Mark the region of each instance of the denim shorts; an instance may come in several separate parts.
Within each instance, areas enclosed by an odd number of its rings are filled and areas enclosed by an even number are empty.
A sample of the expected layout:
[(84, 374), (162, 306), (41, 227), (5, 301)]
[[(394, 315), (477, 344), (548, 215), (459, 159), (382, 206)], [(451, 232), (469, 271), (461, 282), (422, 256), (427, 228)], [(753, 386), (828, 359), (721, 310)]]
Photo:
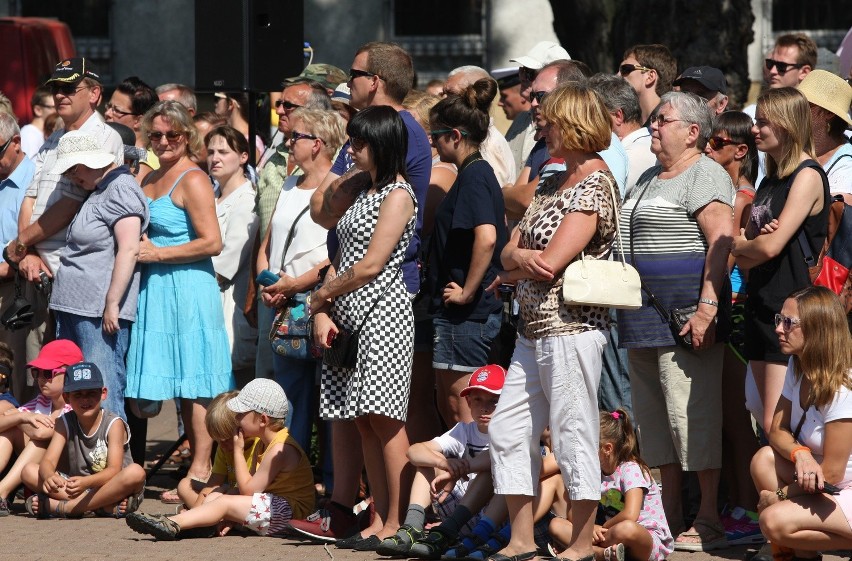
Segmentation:
[(465, 372), (472, 372), (488, 363), (489, 352), (492, 342), (499, 332), (501, 323), (502, 314), (499, 310), (484, 320), (454, 321), (436, 317), (433, 321), (434, 334), (433, 345), (433, 360), (432, 365), (435, 369)]

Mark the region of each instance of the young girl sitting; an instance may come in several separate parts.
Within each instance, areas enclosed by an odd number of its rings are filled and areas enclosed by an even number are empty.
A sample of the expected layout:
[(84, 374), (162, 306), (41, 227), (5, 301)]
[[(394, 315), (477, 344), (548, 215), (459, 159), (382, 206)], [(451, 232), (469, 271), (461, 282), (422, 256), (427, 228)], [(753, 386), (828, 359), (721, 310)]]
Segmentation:
[[(652, 477), (649, 468), (639, 456), (637, 442), (631, 422), (622, 408), (610, 413), (600, 412), (600, 436), (599, 453), (602, 475), (601, 490), (602, 496), (598, 519), (594, 531), (595, 561), (624, 561), (625, 557), (637, 561), (661, 561), (673, 552), (673, 539), (666, 520), (662, 506), (659, 487)], [(551, 536), (559, 542), (566, 543), (570, 541), (572, 527), (569, 521), (555, 518), (550, 525)]]

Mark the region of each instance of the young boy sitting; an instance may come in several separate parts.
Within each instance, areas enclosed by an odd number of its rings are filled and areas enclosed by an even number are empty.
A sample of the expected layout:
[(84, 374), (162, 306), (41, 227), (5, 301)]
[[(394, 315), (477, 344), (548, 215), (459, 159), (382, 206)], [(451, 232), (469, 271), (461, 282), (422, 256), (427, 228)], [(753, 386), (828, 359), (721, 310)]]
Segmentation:
[(65, 372), (64, 391), (65, 399), (72, 409), (60, 417), (53, 436), (41, 462), (27, 464), (21, 473), (24, 484), (38, 493), (27, 498), (27, 511), (41, 518), (56, 516), (62, 518), (78, 518), (88, 511), (120, 517), (136, 510), (142, 500), (146, 475), (143, 468), (132, 461), (129, 448), (130, 432), (126, 423), (117, 415), (102, 408), (101, 403), (108, 396), (101, 372), (94, 363), (80, 362), (69, 367)]
[[(45, 345), (35, 359), (27, 365), (40, 392), (38, 396), (17, 409), (9, 409), (0, 414), (0, 472), (4, 469), (12, 458), (13, 451), (19, 455), (0, 484), (0, 516), (10, 515), (10, 505), (14, 492), (22, 484), (21, 473), (26, 464), (40, 461), (54, 433), (54, 423), (59, 416), (71, 409), (64, 399), (63, 389), (66, 367), (83, 360), (82, 351), (71, 340), (55, 340)], [(7, 346), (4, 360), (13, 360), (10, 350)]]
[[(205, 416), (205, 425), (208, 433), (218, 444), (211, 475), (205, 484), (186, 476), (177, 486), (177, 492), (186, 508), (194, 508), (225, 493), (238, 494), (233, 457), (234, 437), (239, 426), (236, 415), (226, 404), (229, 400), (239, 395), (239, 391), (229, 391), (216, 396), (209, 404)], [(255, 454), (259, 438), (247, 438), (244, 455), (250, 473), (254, 473), (256, 465)]]
[[(459, 393), (466, 398), (474, 421), (469, 423), (458, 423), (449, 431), (427, 442), (416, 443), (409, 448), (408, 459), (417, 469), (410, 495), (410, 502), (404, 523), (395, 535), (383, 540), (376, 550), (379, 555), (409, 555), (413, 543), (424, 536), (425, 510), (431, 503), (436, 514), (447, 523), (457, 516), (467, 518), (455, 529), (457, 534), (470, 519), (466, 507), (459, 504), (475, 474), (470, 468), (470, 460), (489, 448), (488, 425), (500, 395), (505, 378), (505, 371), (500, 365), (487, 365), (476, 370), (471, 376), (467, 387)], [(439, 491), (437, 500), (432, 503), (430, 482), (441, 474), (448, 474), (455, 483), (450, 491)]]
[[(287, 398), (281, 386), (269, 379), (255, 379), (248, 383), (238, 396), (228, 401), (227, 406), (237, 414), (239, 429), (233, 440), (233, 458), (239, 495), (225, 494), (194, 508), (169, 517), (136, 513), (127, 516), (127, 523), (135, 532), (152, 535), (159, 540), (175, 540), (181, 531), (220, 524), (220, 535), (224, 535), (233, 524), (240, 524), (260, 535), (279, 536), (285, 534), (285, 525), (292, 518), (304, 518), (314, 510), (315, 492), (311, 467), (307, 456), (285, 427), (285, 419), (288, 411)], [(245, 457), (246, 438), (260, 438), (257, 471), (251, 475)]]

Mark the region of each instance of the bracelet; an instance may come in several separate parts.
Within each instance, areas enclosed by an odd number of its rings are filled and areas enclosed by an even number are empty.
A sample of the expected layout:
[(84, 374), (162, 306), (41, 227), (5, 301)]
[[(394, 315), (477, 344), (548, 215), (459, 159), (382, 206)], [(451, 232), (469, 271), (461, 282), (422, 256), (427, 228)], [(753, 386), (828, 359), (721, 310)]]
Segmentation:
[(718, 301), (713, 300), (706, 298), (699, 298), (698, 303), (702, 303), (718, 308), (719, 304)]
[(783, 489), (784, 488), (778, 488), (775, 492), (779, 499), (779, 500), (783, 501), (788, 499), (788, 495), (787, 494)]
[(798, 452), (805, 451), (811, 452), (811, 450), (808, 446), (800, 445), (795, 447), (791, 450), (790, 457), (792, 462), (795, 463), (795, 456)]

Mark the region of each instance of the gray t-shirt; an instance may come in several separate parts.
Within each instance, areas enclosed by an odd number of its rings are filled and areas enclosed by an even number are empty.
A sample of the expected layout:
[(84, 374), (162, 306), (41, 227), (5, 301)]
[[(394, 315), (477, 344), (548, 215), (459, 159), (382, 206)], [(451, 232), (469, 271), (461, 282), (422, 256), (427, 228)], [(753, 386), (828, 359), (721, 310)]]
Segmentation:
[[(124, 217), (137, 216), (141, 218), (140, 236), (147, 227), (149, 220), (149, 211), (145, 196), (126, 166), (121, 166), (108, 173), (84, 203), (68, 228), (67, 242), (60, 256), (60, 265), (50, 303), (51, 309), (87, 317), (102, 317), (107, 293), (110, 285), (117, 247), (113, 230), (115, 223)], [(120, 303), (119, 318), (131, 321), (135, 321), (140, 278), (138, 265)]]
[(123, 441), (124, 453), (122, 460), (122, 468), (126, 467), (132, 463), (132, 459), (129, 446), (130, 434), (129, 426), (117, 415), (107, 410), (103, 410), (103, 414), (100, 424), (88, 435), (84, 434), (80, 426), (75, 412), (69, 411), (60, 417), (64, 422), (67, 436), (65, 450), (59, 464), (59, 470), (71, 477), (92, 475), (101, 471), (107, 467), (108, 443), (109, 430), (114, 422), (124, 423), (127, 438)]

